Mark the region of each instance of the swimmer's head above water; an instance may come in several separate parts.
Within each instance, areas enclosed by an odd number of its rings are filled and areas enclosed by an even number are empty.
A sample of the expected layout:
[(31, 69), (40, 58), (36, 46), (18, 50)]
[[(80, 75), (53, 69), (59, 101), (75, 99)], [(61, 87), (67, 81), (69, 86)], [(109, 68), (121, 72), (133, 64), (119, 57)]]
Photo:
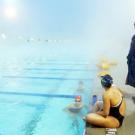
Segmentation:
[(108, 75), (101, 76), (101, 82), (102, 86), (106, 88), (110, 88), (112, 86), (113, 82), (113, 79), (110, 75), (106, 74)]
[(81, 100), (81, 96), (77, 95), (79, 96), (75, 96), (75, 103), (71, 104), (68, 108), (69, 111), (74, 113), (78, 113), (81, 109), (83, 106)]
[(81, 96), (75, 96), (75, 102), (81, 102)]

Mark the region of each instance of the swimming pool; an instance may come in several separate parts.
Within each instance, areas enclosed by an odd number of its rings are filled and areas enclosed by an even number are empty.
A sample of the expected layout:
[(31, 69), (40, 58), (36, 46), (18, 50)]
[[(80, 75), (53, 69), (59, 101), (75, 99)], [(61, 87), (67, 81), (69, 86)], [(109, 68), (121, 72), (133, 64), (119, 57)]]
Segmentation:
[[(31, 62), (28, 58), (28, 60), (18, 64), (18, 61), (14, 62), (10, 61), (10, 62), (2, 64), (0, 68), (1, 74), (0, 81), (1, 79), (0, 88), (0, 135), (55, 135), (53, 134), (60, 135), (82, 135), (84, 131), (85, 124), (81, 117), (87, 113), (87, 109), (84, 108), (80, 113), (76, 114), (70, 113), (64, 109), (70, 104), (74, 102), (74, 95), (81, 95), (84, 103), (88, 106), (89, 101), (90, 93), (92, 85), (92, 81), (94, 76), (94, 70), (88, 68), (89, 61), (85, 61), (67, 60), (69, 61), (61, 60), (49, 60), (51, 59), (40, 61), (35, 61)], [(79, 81), (83, 82), (83, 90), (79, 90), (80, 88)]]

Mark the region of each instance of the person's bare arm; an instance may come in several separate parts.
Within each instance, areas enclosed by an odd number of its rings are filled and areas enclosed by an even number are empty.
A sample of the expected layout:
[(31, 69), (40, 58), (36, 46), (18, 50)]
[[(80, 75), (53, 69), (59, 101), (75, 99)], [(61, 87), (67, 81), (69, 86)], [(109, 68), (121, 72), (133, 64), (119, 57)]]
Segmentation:
[(104, 94), (103, 97), (103, 111), (98, 112), (96, 113), (105, 117), (109, 115), (110, 107), (110, 96), (109, 98), (108, 94)]

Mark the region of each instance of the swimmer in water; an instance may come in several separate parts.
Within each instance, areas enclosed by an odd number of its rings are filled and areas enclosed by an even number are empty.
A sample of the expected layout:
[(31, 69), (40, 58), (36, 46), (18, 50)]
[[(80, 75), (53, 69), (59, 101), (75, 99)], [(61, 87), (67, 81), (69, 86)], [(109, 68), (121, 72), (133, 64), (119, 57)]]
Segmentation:
[(82, 102), (81, 96), (75, 96), (74, 103), (68, 105), (64, 110), (64, 111), (69, 112), (72, 114), (78, 114), (85, 106)]
[(82, 109), (83, 105), (81, 100), (81, 96), (75, 96), (75, 102), (71, 104), (67, 107), (70, 112), (76, 113), (80, 111)]
[(84, 85), (83, 81), (79, 81), (77, 91), (79, 92), (83, 92), (85, 88)]

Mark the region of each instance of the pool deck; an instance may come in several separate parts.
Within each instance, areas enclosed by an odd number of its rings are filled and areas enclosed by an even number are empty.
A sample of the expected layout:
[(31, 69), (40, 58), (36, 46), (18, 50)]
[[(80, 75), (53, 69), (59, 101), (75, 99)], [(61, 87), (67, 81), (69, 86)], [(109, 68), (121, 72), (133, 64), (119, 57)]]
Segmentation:
[[(121, 88), (122, 88), (123, 94), (124, 92), (127, 107), (126, 114), (122, 127), (118, 128), (117, 129), (117, 135), (135, 135), (135, 105), (132, 100), (132, 96), (135, 96), (135, 88), (125, 85), (125, 80), (127, 71), (126, 73), (122, 71), (126, 71), (125, 70), (121, 70), (121, 68), (117, 67), (114, 72), (111, 72), (112, 75), (116, 83), (118, 84), (114, 83)], [(88, 125), (86, 125), (85, 135), (106, 135), (106, 129), (104, 128), (98, 128), (92, 127)], [(96, 84), (100, 84), (98, 77), (97, 76), (94, 83), (97, 85), (94, 85), (93, 89), (94, 89), (92, 93), (94, 96), (94, 94), (100, 96), (102, 95), (101, 88), (101, 86)], [(121, 79), (117, 78), (120, 77)], [(125, 65), (124, 67), (126, 68)], [(117, 79), (114, 78), (116, 77)]]

